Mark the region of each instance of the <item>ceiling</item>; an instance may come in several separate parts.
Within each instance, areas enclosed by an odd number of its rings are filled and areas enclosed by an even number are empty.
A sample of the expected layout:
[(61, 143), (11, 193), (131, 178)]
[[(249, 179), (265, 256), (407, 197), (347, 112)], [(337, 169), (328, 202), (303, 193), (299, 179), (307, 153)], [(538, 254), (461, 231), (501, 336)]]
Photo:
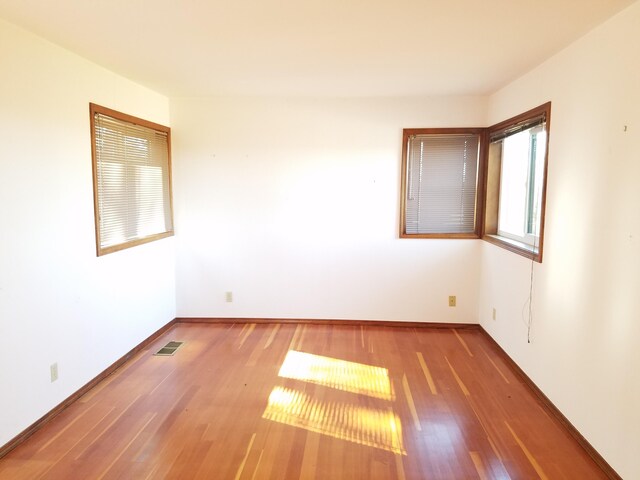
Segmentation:
[(336, 0), (0, 0), (0, 16), (111, 70), (168, 96), (258, 95), (359, 96), (467, 95), (492, 93), (545, 60), (635, 0)]

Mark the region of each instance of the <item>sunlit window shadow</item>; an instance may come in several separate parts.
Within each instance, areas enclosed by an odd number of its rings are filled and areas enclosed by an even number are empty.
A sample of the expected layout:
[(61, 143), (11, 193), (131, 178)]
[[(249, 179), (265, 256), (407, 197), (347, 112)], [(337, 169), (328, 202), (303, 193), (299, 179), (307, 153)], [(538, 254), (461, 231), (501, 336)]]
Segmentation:
[(290, 350), (287, 354), (279, 372), (279, 376), (286, 378), (296, 379), (333, 388), (339, 390), (391, 401), (394, 397), (387, 369), (323, 356)]
[(264, 413), (263, 418), (341, 439), (346, 440), (359, 444), (383, 449), (394, 453), (406, 455), (402, 441), (401, 422), (396, 414), (390, 410), (372, 409), (346, 403), (319, 401), (302, 392), (281, 387), (275, 387), (269, 396), (268, 405)]
[[(354, 403), (327, 401), (318, 399), (298, 390), (276, 386), (271, 392), (263, 418), (284, 424), (301, 428), (314, 432), (368, 446), (379, 448), (398, 454), (406, 455), (402, 441), (402, 429), (400, 420), (390, 406), (386, 409), (365, 408)], [(294, 379), (319, 385), (350, 393), (362, 395), (392, 402), (395, 398), (387, 369), (328, 357), (290, 350), (287, 354), (279, 372), (280, 377)]]

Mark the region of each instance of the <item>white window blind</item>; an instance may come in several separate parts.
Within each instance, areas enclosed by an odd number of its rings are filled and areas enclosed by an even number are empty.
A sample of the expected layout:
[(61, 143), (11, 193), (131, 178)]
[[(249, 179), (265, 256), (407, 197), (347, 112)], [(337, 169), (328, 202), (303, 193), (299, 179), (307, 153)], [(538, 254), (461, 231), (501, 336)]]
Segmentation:
[(406, 213), (406, 234), (439, 234), (474, 233), (476, 226), (476, 201), (480, 138), (475, 134), (426, 134), (409, 136), (407, 148)]
[(171, 205), (169, 152), (169, 143), (168, 132), (133, 123), (101, 113), (94, 112), (94, 158), (98, 247), (98, 254), (108, 253), (132, 244), (144, 243), (142, 239), (152, 239), (159, 235), (173, 232)]

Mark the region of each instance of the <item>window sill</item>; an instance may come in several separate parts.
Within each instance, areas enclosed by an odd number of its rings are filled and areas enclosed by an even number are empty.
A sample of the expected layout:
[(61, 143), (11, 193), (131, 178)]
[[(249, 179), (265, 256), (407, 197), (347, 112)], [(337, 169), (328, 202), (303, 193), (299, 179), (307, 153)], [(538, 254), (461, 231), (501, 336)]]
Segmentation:
[(173, 229), (168, 231), (139, 238), (127, 242), (109, 246), (105, 247), (97, 247), (97, 255), (98, 257), (144, 244), (156, 241), (165, 238), (170, 237), (175, 235)]
[(542, 253), (540, 250), (536, 251), (531, 245), (494, 234), (486, 234), (481, 238), (488, 242), (537, 262), (542, 264)]
[(437, 233), (425, 234), (427, 233), (419, 234), (414, 234), (400, 233), (400, 238), (404, 238), (441, 239), (478, 239), (480, 238), (477, 234), (473, 233)]

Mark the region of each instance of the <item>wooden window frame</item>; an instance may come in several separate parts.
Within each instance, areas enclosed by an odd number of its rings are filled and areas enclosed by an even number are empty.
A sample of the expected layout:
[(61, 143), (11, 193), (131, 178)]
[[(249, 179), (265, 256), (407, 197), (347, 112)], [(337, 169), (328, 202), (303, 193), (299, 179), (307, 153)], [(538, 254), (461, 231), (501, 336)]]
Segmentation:
[[(411, 128), (403, 129), (401, 173), (400, 222), (399, 234), (400, 238), (461, 239), (477, 239), (481, 237), (482, 218), (484, 210), (483, 206), (484, 198), (482, 194), (482, 188), (484, 184), (484, 153), (485, 135), (486, 129), (478, 127), (462, 128)], [(410, 137), (416, 135), (428, 135), (430, 134), (448, 134), (452, 135), (467, 134), (478, 135), (480, 144), (476, 183), (476, 196), (475, 209), (476, 213), (474, 231), (467, 233), (406, 233), (406, 203), (408, 156), (408, 142)]]
[[(487, 128), (415, 128), (403, 129), (401, 172), (399, 238), (481, 239), (537, 262), (542, 263), (544, 242), (548, 164), (551, 122), (551, 101)], [(476, 225), (473, 233), (436, 233), (406, 234), (406, 201), (408, 156), (408, 141), (411, 136), (421, 134), (478, 134), (480, 138), (480, 154), (477, 179), (476, 206)], [(497, 229), (500, 187), (500, 170), (489, 157), (490, 138), (497, 133), (510, 130), (509, 128), (540, 116), (544, 116), (546, 139), (540, 206), (540, 220), (538, 241), (535, 248), (499, 235)]]
[[(153, 122), (92, 103), (90, 103), (90, 119), (92, 163), (95, 225), (96, 253), (100, 256), (166, 238), (174, 235), (172, 178), (171, 157), (171, 128)], [(167, 148), (168, 200), (169, 215), (171, 222), (171, 228), (166, 231), (137, 238), (121, 243), (104, 247), (101, 247), (99, 196), (95, 124), (95, 118), (96, 114), (104, 115), (120, 121), (143, 127), (166, 134)]]
[[(485, 142), (483, 152), (485, 169), (483, 191), (485, 209), (483, 218), (481, 238), (488, 242), (542, 264), (544, 240), (548, 162), (548, 158), (550, 139), (551, 113), (551, 101), (539, 106), (494, 125), (486, 129)], [(492, 135), (505, 130), (544, 114), (545, 122), (546, 138), (543, 179), (541, 192), (539, 238), (536, 252), (532, 247), (499, 235), (497, 231), (500, 184), (500, 168), (489, 157), (489, 141)]]

